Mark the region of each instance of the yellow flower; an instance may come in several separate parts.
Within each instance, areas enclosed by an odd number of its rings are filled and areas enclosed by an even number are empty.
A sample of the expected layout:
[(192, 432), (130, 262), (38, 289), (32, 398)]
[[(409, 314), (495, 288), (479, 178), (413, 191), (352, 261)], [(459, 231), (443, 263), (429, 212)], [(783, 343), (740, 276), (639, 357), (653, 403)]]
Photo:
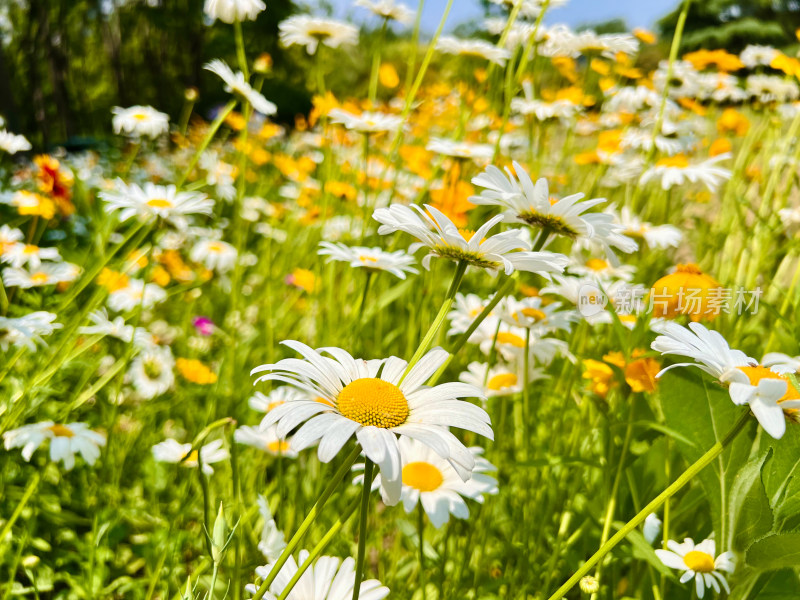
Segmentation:
[(651, 44), (655, 43), (656, 39), (655, 34), (646, 29), (640, 28), (635, 28), (633, 31), (634, 36), (641, 41), (646, 44)]
[(391, 89), (396, 88), (400, 82), (398, 74), (394, 66), (390, 63), (385, 63), (380, 66), (379, 73), (379, 80), (382, 86)]
[(728, 152), (732, 151), (732, 145), (730, 141), (726, 138), (718, 138), (713, 141), (709, 148), (709, 156), (716, 156)]
[(651, 300), (654, 317), (674, 318), (678, 315), (689, 315), (691, 320), (695, 322), (705, 318), (711, 321), (719, 315), (722, 288), (714, 278), (702, 272), (696, 264), (679, 264), (674, 272), (660, 279), (653, 284), (653, 296)]
[(749, 129), (750, 123), (746, 116), (733, 108), (726, 108), (717, 121), (717, 129), (720, 134), (732, 133), (740, 137), (745, 135)]
[(192, 359), (178, 358), (176, 361), (176, 367), (180, 374), (186, 379), (191, 382), (203, 385), (212, 384), (217, 381), (217, 375), (207, 366), (197, 359)]
[(590, 62), (590, 68), (601, 75), (608, 75), (610, 72), (610, 65), (604, 61), (597, 58), (593, 58)]
[(48, 220), (54, 217), (56, 208), (54, 202), (48, 198), (39, 194), (24, 190), (20, 190), (15, 193), (14, 205), (16, 205), (18, 213), (22, 215), (40, 216)]
[(585, 370), (582, 377), (589, 380), (590, 387), (593, 393), (605, 398), (612, 387), (616, 386), (617, 382), (615, 381), (613, 369), (604, 362), (591, 359), (584, 359), (583, 362)]
[(683, 58), (691, 63), (696, 69), (701, 71), (711, 66), (715, 66), (720, 71), (725, 72), (736, 71), (745, 67), (737, 55), (729, 53), (723, 49), (713, 50), (707, 50), (704, 49), (686, 54)]
[(292, 272), (286, 279), (286, 283), (287, 283), (310, 293), (313, 292), (316, 286), (315, 277), (312, 271), (300, 268), (296, 268)]
[(638, 349), (633, 352), (634, 360), (627, 364), (624, 369), (624, 374), (626, 382), (634, 392), (651, 392), (655, 390), (657, 381), (656, 376), (661, 368), (659, 363), (654, 358), (634, 358), (643, 354), (644, 350)]
[(781, 71), (788, 75), (800, 78), (800, 62), (795, 58), (789, 57), (782, 53), (776, 53), (776, 54), (770, 63), (770, 67)]
[(129, 277), (123, 273), (114, 271), (105, 267), (98, 276), (97, 283), (104, 287), (110, 292), (118, 291), (129, 286)]

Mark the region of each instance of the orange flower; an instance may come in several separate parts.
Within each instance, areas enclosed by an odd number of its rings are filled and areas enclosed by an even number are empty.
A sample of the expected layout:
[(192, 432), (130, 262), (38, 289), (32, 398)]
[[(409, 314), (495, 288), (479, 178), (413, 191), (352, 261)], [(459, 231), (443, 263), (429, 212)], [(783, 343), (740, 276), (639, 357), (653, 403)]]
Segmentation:
[(97, 283), (104, 287), (110, 292), (118, 291), (129, 286), (129, 278), (125, 273), (114, 271), (105, 267), (98, 276)]
[(728, 152), (732, 151), (732, 145), (730, 141), (726, 138), (719, 138), (714, 140), (710, 146), (709, 150), (709, 154), (711, 157), (719, 155)]
[(727, 51), (721, 49), (715, 50), (707, 50), (703, 49), (690, 53), (686, 54), (683, 58), (691, 63), (697, 70), (701, 71), (711, 66), (715, 67), (720, 71), (725, 72), (736, 71), (745, 67), (737, 55), (728, 53)]
[(770, 67), (781, 71), (788, 75), (800, 78), (800, 62), (795, 58), (789, 57), (783, 53), (777, 52), (770, 63)]
[(73, 213), (75, 208), (71, 201), (71, 190), (74, 180), (72, 173), (68, 171), (62, 171), (58, 160), (48, 155), (40, 155), (35, 157), (34, 161), (38, 168), (37, 176), (39, 190), (48, 195), (55, 203), (60, 213), (66, 217)]
[(459, 180), (461, 168), (456, 162), (449, 172), (448, 180), (444, 187), (430, 191), (433, 207), (439, 210), (452, 220), (455, 225), (460, 228), (466, 226), (468, 219), (467, 212), (476, 206), (467, 199), (475, 192), (473, 185)]
[(653, 317), (674, 318), (678, 315), (689, 315), (691, 320), (695, 322), (705, 319), (712, 320), (720, 313), (722, 294), (722, 289), (719, 283), (712, 277), (706, 274), (695, 264), (679, 264), (674, 272), (660, 279), (653, 284), (651, 303), (653, 307)]
[(400, 80), (397, 72), (394, 66), (390, 63), (385, 63), (380, 66), (379, 73), (379, 80), (382, 86), (391, 89), (396, 88), (399, 84)]
[(315, 277), (312, 271), (300, 268), (296, 268), (286, 278), (286, 283), (310, 293), (314, 291), (316, 284)]
[(726, 108), (717, 121), (717, 129), (720, 134), (733, 133), (740, 138), (745, 135), (749, 129), (750, 123), (746, 116), (733, 108)]
[(655, 43), (656, 39), (655, 34), (645, 29), (641, 28), (635, 28), (633, 31), (634, 36), (641, 41), (646, 44), (651, 44)]
[(175, 364), (177, 369), (182, 376), (189, 381), (194, 383), (203, 385), (212, 384), (217, 381), (217, 375), (207, 366), (197, 359), (192, 359), (178, 358)]

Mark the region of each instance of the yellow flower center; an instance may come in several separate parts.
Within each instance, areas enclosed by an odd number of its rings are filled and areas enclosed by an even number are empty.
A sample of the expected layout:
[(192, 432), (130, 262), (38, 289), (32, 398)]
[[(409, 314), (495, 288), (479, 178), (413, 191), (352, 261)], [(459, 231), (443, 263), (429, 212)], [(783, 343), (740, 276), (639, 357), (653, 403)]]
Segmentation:
[(592, 270), (597, 271), (601, 271), (605, 270), (609, 268), (609, 264), (606, 260), (595, 258), (593, 258), (586, 261), (586, 267)]
[(199, 464), (199, 455), (198, 450), (192, 450), (189, 454), (184, 457), (183, 461), (183, 465), (189, 467)]
[(523, 315), (538, 322), (546, 319), (546, 314), (542, 311), (538, 309), (527, 307), (529, 308), (524, 308), (519, 312)]
[(800, 392), (787, 380), (767, 367), (759, 365), (752, 367), (738, 367), (739, 370), (745, 373), (749, 379), (751, 385), (756, 386), (763, 379), (777, 379), (787, 381), (787, 391), (785, 395), (779, 399), (779, 401), (794, 400), (800, 400)]
[(147, 120), (148, 116), (146, 114), (142, 113), (135, 113), (133, 116), (134, 119), (138, 121), (143, 121)]
[(279, 453), (282, 454), (286, 453), (289, 449), (289, 442), (281, 440), (277, 440), (266, 443), (266, 448), (271, 452), (277, 454)]
[(207, 247), (207, 248), (209, 252), (220, 253), (225, 249), (225, 247), (221, 242), (213, 241), (215, 242), (210, 242)]
[(373, 426), (383, 428), (390, 428), (398, 426), (405, 422), (409, 414), (409, 409), (407, 401), (401, 390), (393, 384), (377, 378), (362, 378), (354, 381), (344, 387), (337, 397), (337, 408), (343, 416), (364, 426)]
[(497, 343), (502, 344), (507, 344), (519, 348), (525, 348), (525, 340), (521, 337), (515, 334), (508, 332), (499, 332), (496, 339)]
[(670, 167), (675, 168), (685, 168), (689, 166), (689, 162), (687, 157), (682, 154), (677, 154), (677, 155), (670, 157), (663, 158), (656, 162), (656, 166)]
[(443, 481), (443, 476), (438, 468), (426, 462), (419, 461), (409, 463), (402, 468), (402, 483), (423, 492), (429, 492), (434, 491), (439, 488)]
[(362, 256), (359, 256), (359, 260), (363, 263), (371, 262), (374, 263), (378, 261), (378, 259), (376, 258), (364, 255), (360, 255)]
[(154, 208), (170, 208), (174, 205), (170, 201), (164, 198), (152, 198), (146, 202), (147, 206)]
[(493, 376), (487, 382), (488, 389), (498, 391), (498, 390), (516, 385), (518, 378), (516, 374), (512, 373), (504, 373)]
[(28, 255), (32, 255), (37, 253), (39, 249), (39, 247), (35, 245), (26, 244), (23, 250), (23, 254)]
[(715, 567), (715, 562), (712, 556), (704, 552), (694, 550), (687, 553), (683, 558), (684, 562), (688, 569), (692, 570), (699, 573), (710, 573), (714, 571)]
[(48, 281), (49, 278), (47, 274), (43, 272), (36, 272), (31, 275), (30, 279), (32, 283), (37, 285), (44, 284)]
[(62, 437), (71, 438), (75, 435), (72, 430), (65, 426), (60, 424), (55, 424), (47, 428), (57, 437)]

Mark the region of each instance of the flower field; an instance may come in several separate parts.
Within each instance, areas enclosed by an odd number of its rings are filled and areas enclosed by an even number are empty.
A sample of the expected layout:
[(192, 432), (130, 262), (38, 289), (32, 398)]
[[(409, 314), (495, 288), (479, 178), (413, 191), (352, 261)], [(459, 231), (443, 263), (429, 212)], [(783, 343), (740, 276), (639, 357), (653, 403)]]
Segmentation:
[(231, 35), (234, 50), (202, 65), (222, 101), (206, 112), (198, 89), (168, 90), (181, 97), (177, 114), (141, 103), (115, 107), (108, 114), (108, 141), (85, 150), (49, 146), (13, 131), (14, 115), (5, 115), (0, 147), (0, 598), (72, 599), (473, 600), (500, 599), (789, 600), (800, 596), (800, 62), (792, 52), (754, 43), (737, 52), (717, 48), (681, 49), (691, 1), (680, 3), (673, 36), (574, 30), (544, 18), (564, 0), (492, 0), (488, 17), (472, 37), (448, 33), (459, 4), (450, 0), (433, 31), (424, 33), (420, 13), (391, 0), (356, 0), (351, 12), (372, 18), (373, 30), (314, 12), (293, 14), (279, 22), (275, 40), (302, 68), (310, 109), (279, 110), (273, 59), (247, 27), (271, 11), (261, 0), (204, 0), (206, 26)]

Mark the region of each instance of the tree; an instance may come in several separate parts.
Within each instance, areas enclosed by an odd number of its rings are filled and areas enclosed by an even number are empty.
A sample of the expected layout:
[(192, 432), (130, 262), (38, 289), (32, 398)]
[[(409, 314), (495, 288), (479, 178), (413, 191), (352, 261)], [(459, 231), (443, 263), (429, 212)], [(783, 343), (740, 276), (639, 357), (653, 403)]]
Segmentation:
[[(690, 6), (681, 43), (681, 51), (686, 52), (702, 48), (709, 49), (721, 48), (738, 53), (750, 44), (760, 44), (783, 48), (797, 44), (795, 32), (800, 26), (800, 3), (795, 0), (694, 0)], [(662, 37), (670, 40), (673, 36), (682, 6), (682, 1), (674, 11), (663, 18), (658, 24)]]

